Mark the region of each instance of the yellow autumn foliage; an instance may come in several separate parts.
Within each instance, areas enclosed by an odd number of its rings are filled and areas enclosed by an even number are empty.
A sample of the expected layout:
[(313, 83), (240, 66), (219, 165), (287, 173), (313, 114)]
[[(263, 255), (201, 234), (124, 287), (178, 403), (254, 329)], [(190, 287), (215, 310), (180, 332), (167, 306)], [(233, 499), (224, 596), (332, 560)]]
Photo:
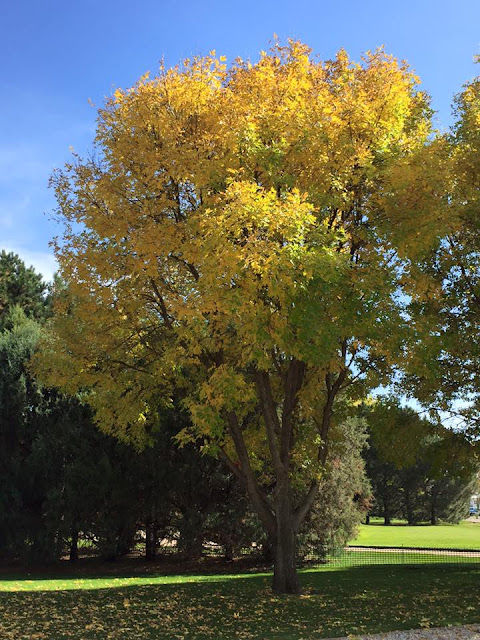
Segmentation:
[[(295, 396), (296, 425), (320, 423), (330, 394), (353, 389), (356, 380), (367, 386), (377, 384), (390, 367), (400, 365), (409, 332), (400, 291), (416, 296), (417, 284), (407, 273), (416, 251), (434, 239), (437, 211), (420, 187), (412, 193), (411, 187), (434, 163), (425, 163), (431, 131), (429, 103), (410, 68), (382, 51), (367, 52), (359, 63), (351, 61), (344, 49), (331, 61), (320, 62), (304, 44), (292, 40), (284, 47), (278, 42), (255, 63), (236, 60), (230, 67), (213, 53), (186, 61), (173, 69), (162, 68), (156, 77), (143, 76), (133, 88), (116, 90), (100, 112), (92, 159), (75, 158), (52, 178), (65, 231), (55, 247), (66, 289), (58, 295), (53, 332), (35, 366), (49, 382), (69, 390), (88, 387), (101, 427), (138, 442), (160, 401), (167, 401), (174, 388), (182, 388), (198, 434), (232, 450), (224, 416), (233, 412), (242, 421), (257, 412), (257, 417), (243, 428), (252, 454), (266, 439), (252, 435), (264, 429), (254, 372), (267, 372), (278, 413), (282, 413), (286, 375), (292, 362), (302, 362), (307, 371)], [(313, 439), (310, 454), (315, 461), (322, 438)], [(309, 449), (300, 437), (302, 455)]]

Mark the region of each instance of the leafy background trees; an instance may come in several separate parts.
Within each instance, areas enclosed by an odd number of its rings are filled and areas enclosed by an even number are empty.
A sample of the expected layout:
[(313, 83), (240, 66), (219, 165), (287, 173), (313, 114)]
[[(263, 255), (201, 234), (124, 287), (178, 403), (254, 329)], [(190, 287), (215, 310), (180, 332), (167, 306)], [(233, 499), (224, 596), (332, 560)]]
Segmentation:
[(469, 497), (474, 491), (478, 466), (471, 443), (462, 432), (455, 432), (421, 417), (412, 409), (403, 407), (393, 399), (375, 402), (367, 411), (369, 429), (369, 446), (365, 452), (367, 474), (371, 480), (375, 503), (371, 513), (383, 517), (385, 524), (389, 525), (394, 517), (403, 518), (410, 524), (428, 521), (435, 525), (439, 520), (456, 523), (468, 516)]

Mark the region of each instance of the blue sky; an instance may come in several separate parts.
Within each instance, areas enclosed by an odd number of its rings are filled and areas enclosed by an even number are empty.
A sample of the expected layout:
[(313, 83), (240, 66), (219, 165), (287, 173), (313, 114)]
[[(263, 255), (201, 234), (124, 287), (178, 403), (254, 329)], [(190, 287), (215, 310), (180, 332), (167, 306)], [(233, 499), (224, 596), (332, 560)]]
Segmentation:
[(207, 53), (213, 49), (231, 59), (237, 56), (256, 59), (260, 50), (267, 48), (275, 32), (282, 40), (292, 36), (308, 44), (323, 58), (330, 58), (342, 46), (357, 60), (363, 51), (385, 45), (386, 51), (408, 61), (420, 77), (424, 88), (432, 97), (438, 125), (446, 129), (451, 122), (450, 107), (452, 96), (460, 90), (463, 83), (480, 73), (473, 63), (474, 54), (480, 53), (480, 0), (404, 0), (400, 2), (298, 0), (294, 1), (246, 0), (242, 2), (146, 0), (62, 0), (2, 0), (0, 12), (1, 71), (0, 130), (0, 249), (13, 250), (49, 279), (55, 266), (48, 242), (62, 230), (51, 218), (56, 204), (47, 183), (51, 171), (69, 159), (71, 146), (81, 154), (90, 148), (95, 129), (96, 109), (89, 105), (89, 99), (99, 107), (117, 86), (128, 87), (146, 71), (155, 72), (162, 57), (169, 66), (190, 55)]

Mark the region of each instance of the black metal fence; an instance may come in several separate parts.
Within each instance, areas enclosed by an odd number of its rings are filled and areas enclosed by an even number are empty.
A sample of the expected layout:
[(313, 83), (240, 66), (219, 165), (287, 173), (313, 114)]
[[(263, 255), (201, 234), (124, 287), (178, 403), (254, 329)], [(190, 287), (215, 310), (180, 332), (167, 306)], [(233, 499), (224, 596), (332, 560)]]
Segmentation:
[[(338, 548), (326, 547), (319, 547), (312, 550), (299, 559), (299, 565), (327, 565), (333, 567), (347, 567), (367, 565), (416, 565), (439, 564), (480, 564), (480, 549), (462, 549), (434, 548), (399, 546), (392, 547), (347, 545)], [(263, 555), (261, 546), (252, 545), (241, 549), (237, 548), (233, 554), (236, 559), (243, 558), (258, 564), (269, 564), (267, 558)], [(176, 540), (161, 540), (157, 550), (158, 558), (177, 562), (183, 559), (183, 555), (178, 551)], [(204, 543), (201, 556), (205, 558), (231, 559), (232, 553), (227, 551), (223, 546), (213, 543)], [(127, 556), (139, 558), (145, 555), (145, 544), (143, 540), (137, 540), (131, 548)], [(99, 556), (95, 544), (89, 543), (80, 544), (79, 553), (81, 557)]]
[(305, 560), (313, 564), (317, 561), (334, 566), (345, 567), (367, 565), (395, 565), (404, 564), (415, 565), (438, 564), (480, 564), (480, 550), (429, 548), (418, 548), (402, 546), (392, 547), (368, 546), (348, 546), (335, 549), (326, 549), (321, 553), (313, 553), (306, 556)]

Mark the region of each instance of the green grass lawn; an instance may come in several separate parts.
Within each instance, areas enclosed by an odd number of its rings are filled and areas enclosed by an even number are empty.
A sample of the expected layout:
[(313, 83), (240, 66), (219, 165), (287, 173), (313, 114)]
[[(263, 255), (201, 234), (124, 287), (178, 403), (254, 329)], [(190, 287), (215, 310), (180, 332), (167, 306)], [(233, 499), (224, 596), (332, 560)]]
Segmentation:
[(395, 523), (390, 526), (385, 526), (379, 521), (369, 525), (362, 525), (358, 537), (349, 543), (354, 545), (375, 546), (405, 546), (435, 548), (480, 549), (480, 523), (474, 523), (467, 521), (462, 522), (458, 525), (448, 524), (432, 526), (426, 525), (408, 526), (403, 523)]
[(270, 591), (271, 576), (265, 573), (253, 574), (163, 576), (123, 574), (115, 576), (65, 576), (43, 579), (39, 577), (21, 578), (11, 576), (0, 581), (0, 639), (93, 640), (156, 640), (195, 639), (228, 640), (235, 638), (266, 640), (312, 640), (324, 637), (407, 628), (454, 625), (477, 622), (480, 605), (479, 569), (474, 566), (438, 566), (385, 565), (354, 567), (340, 569), (329, 566), (301, 572), (304, 595), (299, 597), (275, 596)]

